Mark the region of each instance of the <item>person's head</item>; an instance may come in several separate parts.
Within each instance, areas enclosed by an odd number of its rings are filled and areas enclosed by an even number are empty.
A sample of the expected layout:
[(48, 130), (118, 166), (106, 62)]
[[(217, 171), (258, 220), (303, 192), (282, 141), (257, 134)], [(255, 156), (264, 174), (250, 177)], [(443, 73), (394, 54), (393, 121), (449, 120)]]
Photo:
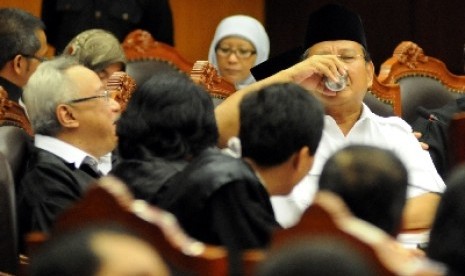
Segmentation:
[(116, 147), (115, 122), (119, 116), (120, 106), (114, 99), (112, 93), (105, 91), (102, 83), (96, 73), (78, 63), (75, 59), (63, 56), (41, 64), (29, 80), (24, 90), (24, 99), (30, 120), (35, 133), (55, 137), (68, 142), (94, 156), (99, 157), (111, 151)]
[(250, 69), (254, 66), (268, 59), (270, 47), (269, 39), (265, 29), (259, 21), (252, 17), (244, 15), (235, 15), (226, 18), (221, 21), (217, 27), (214, 37), (210, 46), (208, 60), (219, 69), (219, 74), (229, 81), (235, 84), (239, 88), (254, 81), (253, 77), (251, 76)]
[(442, 262), (446, 264), (458, 275), (465, 275), (465, 265), (463, 261), (465, 258), (465, 249), (463, 245), (465, 244), (465, 164), (454, 169), (446, 181), (447, 187), (441, 198), (434, 221), (433, 222), (428, 246), (426, 250), (428, 257)]
[(44, 31), (45, 27), (43, 23), (40, 19), (25, 11), (14, 8), (0, 8), (0, 75), (18, 86), (23, 87), (37, 67), (44, 59), (47, 52), (47, 43)]
[(115, 72), (125, 70), (126, 58), (122, 46), (116, 37), (111, 33), (105, 30), (99, 29), (91, 29), (82, 32), (72, 39), (64, 49), (63, 54), (73, 56), (83, 65), (97, 73), (102, 82), (105, 84), (109, 77)]
[(273, 252), (258, 266), (257, 272), (257, 276), (279, 276), (310, 275), (315, 276), (338, 275), (344, 275), (348, 276), (353, 275), (376, 275), (374, 265), (368, 262), (363, 253), (359, 251), (344, 240), (333, 237), (316, 236), (312, 238), (294, 241), (287, 244)]
[(136, 235), (123, 228), (115, 226), (93, 226), (54, 236), (41, 247), (37, 253), (31, 258), (30, 271), (30, 276), (76, 276), (80, 275), (97, 276), (113, 275), (118, 276), (137, 276), (139, 275), (166, 276), (170, 274), (166, 265), (156, 250), (147, 242), (143, 240)]
[(339, 105), (344, 102), (352, 102), (356, 104), (361, 104), (367, 90), (371, 86), (374, 74), (374, 67), (368, 51), (365, 33), (363, 25), (359, 15), (343, 6), (335, 4), (329, 4), (322, 7), (310, 15), (309, 18), (304, 46), (305, 51), (302, 58), (307, 58), (314, 55), (322, 55), (329, 54), (338, 55), (341, 61), (345, 63), (348, 73), (348, 85), (346, 89), (338, 93), (336, 97), (332, 97), (326, 96), (320, 93), (316, 93), (317, 97), (326, 105)]
[(146, 159), (154, 156), (171, 160), (189, 159), (195, 156), (208, 147), (216, 145), (218, 137), (218, 132), (214, 115), (212, 102), (207, 92), (202, 88), (194, 83), (186, 74), (171, 68), (167, 68), (146, 81), (142, 86), (137, 88), (128, 103), (126, 111), (122, 115), (117, 124), (117, 134), (119, 138), (119, 151), (122, 158), (129, 159)]
[(402, 213), (406, 200), (406, 194), (408, 183), (408, 174), (403, 164), (397, 156), (390, 151), (376, 147), (364, 145), (350, 145), (338, 151), (328, 159), (323, 168), (319, 180), (319, 189), (333, 192), (337, 194), (342, 198), (354, 215), (377, 226), (391, 235), (396, 236), (400, 228), (402, 220)]
[(242, 157), (250, 159), (258, 166), (264, 168), (279, 166), (287, 162), (295, 173), (289, 174), (277, 191), (269, 190), (270, 194), (288, 194), (292, 188), (310, 169), (322, 134), (323, 122), (323, 109), (318, 100), (302, 87), (291, 83), (283, 83), (269, 86), (245, 96), (240, 105), (240, 125), (239, 136), (242, 146)]

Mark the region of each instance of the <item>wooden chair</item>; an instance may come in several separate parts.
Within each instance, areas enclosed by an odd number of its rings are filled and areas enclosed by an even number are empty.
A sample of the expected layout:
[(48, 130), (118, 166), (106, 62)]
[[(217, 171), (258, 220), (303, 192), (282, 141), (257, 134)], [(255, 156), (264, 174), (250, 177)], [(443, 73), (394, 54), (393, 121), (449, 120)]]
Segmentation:
[(8, 161), (3, 154), (0, 153), (0, 272), (16, 275), (19, 263), (19, 257), (17, 233), (16, 212), (14, 184), (13, 177)]
[[(118, 223), (137, 233), (145, 240), (152, 244), (173, 270), (174, 274), (185, 275), (227, 275), (227, 252), (224, 248), (205, 244), (195, 240), (186, 235), (177, 223), (176, 219), (170, 214), (141, 200), (135, 200), (127, 189), (125, 185), (115, 178), (111, 177), (103, 177), (94, 185), (90, 187), (84, 198), (56, 219), (51, 235), (83, 227), (92, 224)], [(37, 250), (37, 246), (45, 240), (46, 236), (37, 233), (33, 233), (27, 237), (29, 252)]]
[[(347, 242), (351, 247), (362, 255), (371, 264), (377, 275), (440, 275), (444, 272), (442, 267), (431, 261), (423, 257), (416, 256), (399, 244), (390, 236), (374, 226), (353, 216), (340, 198), (334, 194), (329, 192), (319, 192), (316, 197), (313, 203), (302, 216), (301, 220), (296, 226), (286, 229), (279, 230), (274, 233), (271, 250), (279, 250), (281, 247), (290, 242), (297, 242), (301, 240), (321, 237), (328, 238), (332, 237)], [(420, 274), (422, 273), (432, 273), (430, 274)]]
[(204, 87), (210, 95), (213, 100), (215, 106), (222, 102), (226, 98), (236, 91), (235, 86), (220, 76), (214, 66), (207, 61), (196, 61), (193, 66), (190, 72), (191, 77), (194, 82)]
[(24, 173), (26, 166), (26, 162), (30, 151), (29, 144), (33, 139), (22, 129), (18, 127), (14, 126), (0, 126), (0, 151), (5, 157), (8, 162), (13, 175), (14, 181), (17, 184), (20, 180), (20, 179)]
[(140, 85), (152, 75), (158, 71), (163, 70), (165, 62), (175, 67), (184, 72), (189, 73), (193, 65), (194, 64), (180, 55), (175, 48), (167, 44), (154, 40), (150, 33), (146, 31), (138, 29), (130, 33), (125, 39), (122, 44), (127, 60), (126, 71), (130, 76), (134, 78), (137, 84)]
[[(84, 198), (58, 217), (53, 227), (51, 235), (96, 224), (117, 223), (133, 231), (156, 248), (172, 270), (173, 275), (207, 275), (224, 276), (228, 275), (228, 253), (226, 248), (202, 243), (190, 237), (180, 228), (175, 217), (169, 213), (147, 203), (141, 200), (135, 200), (124, 184), (115, 178), (106, 176), (102, 178), (94, 185), (90, 187)], [(242, 255), (244, 276), (252, 275), (257, 264), (265, 258), (265, 252), (261, 250), (248, 250)], [(46, 234), (39, 232), (33, 232), (26, 236), (28, 256), (32, 256), (48, 238)]]
[(21, 128), (25, 130), (28, 134), (32, 136), (33, 134), (32, 128), (30, 123), (23, 108), (17, 103), (9, 99), (7, 92), (0, 86), (0, 126), (13, 126)]
[(392, 84), (396, 83), (400, 85), (401, 101), (401, 115), (407, 122), (412, 123), (417, 116), (417, 107), (422, 106), (429, 109), (441, 107), (452, 100), (465, 95), (465, 76), (459, 76), (452, 74), (441, 60), (424, 54), (423, 49), (416, 44), (410, 41), (403, 41), (395, 49), (392, 57), (388, 59), (382, 64), (378, 78), (381, 83), (388, 84)]
[(383, 117), (394, 116), (401, 116), (402, 112), (401, 108), (400, 95), (400, 88), (398, 84), (387, 84), (379, 82), (375, 75), (372, 86), (366, 94), (364, 99), (364, 103), (368, 105), (373, 112), (378, 115)]
[(106, 89), (110, 91), (116, 91), (117, 93), (115, 100), (119, 103), (121, 108), (121, 113), (125, 110), (128, 102), (131, 96), (134, 92), (136, 88), (136, 84), (134, 79), (125, 72), (114, 72), (108, 80), (106, 85)]

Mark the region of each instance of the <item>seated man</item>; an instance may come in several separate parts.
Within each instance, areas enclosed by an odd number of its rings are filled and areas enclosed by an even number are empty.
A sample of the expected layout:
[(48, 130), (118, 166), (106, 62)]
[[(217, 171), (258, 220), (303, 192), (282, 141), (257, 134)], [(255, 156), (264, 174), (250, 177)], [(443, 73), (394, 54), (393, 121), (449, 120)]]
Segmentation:
[(339, 195), (354, 215), (363, 220), (370, 222), (395, 238), (400, 231), (402, 219), (402, 213), (406, 200), (406, 194), (408, 183), (408, 177), (407, 172), (404, 166), (397, 156), (390, 151), (375, 147), (363, 145), (350, 145), (338, 151), (326, 161), (321, 173), (319, 180), (319, 190), (327, 190)]
[(17, 198), (20, 233), (23, 234), (33, 230), (43, 231), (47, 232), (58, 214), (80, 198), (90, 183), (101, 175), (98, 169), (98, 158), (112, 151), (116, 146), (115, 123), (120, 113), (120, 106), (113, 98), (111, 93), (104, 91), (102, 83), (96, 73), (85, 67), (80, 65), (73, 59), (61, 57), (42, 63), (31, 77), (24, 91), (24, 98), (30, 119), (35, 133), (34, 142), (35, 146), (25, 174), (17, 190)]
[(173, 178), (172, 184), (159, 206), (173, 213), (187, 233), (197, 239), (211, 244), (224, 245), (233, 250), (267, 247), (271, 232), (279, 226), (275, 219), (269, 195), (284, 195), (290, 192), (293, 187), (310, 169), (322, 133), (323, 121), (323, 110), (318, 101), (301, 87), (294, 84), (277, 84), (262, 89), (245, 97), (240, 106), (241, 126), (239, 135), (242, 145), (243, 160), (226, 155), (215, 149), (206, 149), (190, 162), (182, 172)]
[(31, 258), (30, 273), (31, 276), (48, 276), (53, 275), (70, 276), (75, 275), (98, 276), (104, 276), (108, 275), (117, 276), (137, 275), (156, 276), (165, 276), (169, 275), (169, 270), (158, 252), (149, 244), (145, 241), (140, 239), (137, 235), (119, 226), (94, 226), (60, 234), (51, 238), (51, 240), (45, 242), (36, 254)]
[[(318, 180), (324, 163), (336, 151), (349, 144), (363, 144), (377, 146), (394, 151), (405, 165), (409, 174), (408, 199), (403, 215), (403, 229), (430, 228), (442, 191), (446, 188), (444, 182), (436, 171), (430, 157), (421, 147), (408, 124), (398, 117), (383, 118), (376, 115), (363, 102), (364, 97), (373, 80), (374, 68), (367, 50), (366, 38), (361, 20), (357, 14), (339, 5), (325, 5), (310, 16), (305, 47), (304, 60), (286, 69), (276, 59), (264, 64), (264, 70), (279, 72), (234, 93), (215, 109), (221, 145), (238, 132), (239, 118), (239, 102), (245, 94), (270, 84), (280, 82), (294, 82), (300, 84), (313, 94), (323, 103), (326, 115), (323, 136), (315, 158), (315, 163), (305, 179), (298, 184), (289, 197), (273, 197), (273, 206), (279, 222), (284, 226), (290, 226), (298, 222), (302, 214), (311, 203), (318, 186)], [(326, 77), (337, 82), (342, 75), (347, 75), (347, 86), (339, 92), (332, 91), (324, 85)]]
[(47, 50), (47, 41), (44, 31), (45, 27), (42, 21), (38, 18), (29, 13), (19, 9), (13, 8), (0, 8), (0, 84), (6, 92), (6, 96), (0, 93), (0, 111), (4, 108), (3, 104), (8, 103), (5, 107), (9, 110), (4, 114), (0, 114), (0, 126), (5, 125), (12, 125), (22, 128), (32, 136), (32, 129), (23, 108), (20, 104), (22, 93), (22, 88), (27, 82), (29, 78), (43, 60)]

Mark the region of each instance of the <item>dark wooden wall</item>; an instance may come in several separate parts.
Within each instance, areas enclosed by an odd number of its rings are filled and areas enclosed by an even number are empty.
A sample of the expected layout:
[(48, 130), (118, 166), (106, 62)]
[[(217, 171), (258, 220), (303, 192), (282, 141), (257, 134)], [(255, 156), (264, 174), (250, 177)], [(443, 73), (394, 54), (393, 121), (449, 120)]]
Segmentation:
[[(338, 2), (358, 12), (362, 17), (367, 35), (368, 46), (377, 70), (382, 62), (392, 55), (392, 51), (401, 41), (410, 40), (415, 42), (422, 47), (427, 55), (437, 57), (445, 62), (449, 70), (457, 74), (464, 74), (463, 66), (465, 35), (465, 0), (339, 0)], [(322, 0), (265, 0), (265, 8), (266, 28), (270, 35), (271, 43), (271, 54), (274, 55), (298, 45), (303, 41), (308, 15), (323, 4), (336, 1)]]

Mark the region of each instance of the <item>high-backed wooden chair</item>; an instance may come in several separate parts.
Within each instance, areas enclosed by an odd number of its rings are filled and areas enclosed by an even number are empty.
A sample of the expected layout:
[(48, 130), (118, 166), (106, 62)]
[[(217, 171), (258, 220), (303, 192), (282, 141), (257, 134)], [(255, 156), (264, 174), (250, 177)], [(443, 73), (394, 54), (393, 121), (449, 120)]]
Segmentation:
[(29, 148), (32, 138), (22, 129), (18, 127), (12, 126), (0, 126), (0, 151), (5, 157), (9, 164), (10, 168), (12, 172), (15, 183), (19, 182), (25, 170), (30, 148)]
[(171, 65), (186, 73), (190, 73), (193, 63), (181, 56), (175, 48), (167, 44), (157, 41), (146, 31), (138, 29), (130, 33), (125, 39), (122, 44), (127, 60), (126, 72), (135, 79), (136, 83), (140, 85), (152, 75), (158, 71), (163, 70), (166, 62)]
[(194, 82), (204, 87), (210, 95), (213, 100), (215, 106), (222, 102), (226, 98), (236, 91), (235, 86), (220, 76), (214, 66), (207, 61), (196, 61), (193, 66), (190, 72), (191, 77)]
[(0, 153), (0, 272), (16, 275), (19, 262), (19, 257), (17, 233), (16, 215), (15, 196), (13, 176), (8, 161), (2, 153)]
[[(103, 177), (94, 185), (90, 187), (84, 198), (56, 219), (51, 235), (62, 232), (80, 228), (93, 224), (118, 223), (137, 233), (145, 240), (152, 244), (176, 274), (183, 275), (227, 275), (227, 252), (224, 248), (205, 244), (195, 240), (186, 235), (177, 223), (176, 219), (170, 214), (143, 201), (134, 199), (123, 183), (113, 177)], [(32, 244), (40, 242), (40, 235), (33, 233), (28, 238)]]
[(429, 109), (441, 107), (452, 100), (465, 95), (465, 76), (460, 76), (452, 74), (441, 60), (424, 54), (423, 49), (416, 44), (410, 41), (403, 41), (395, 49), (392, 56), (382, 64), (378, 78), (381, 83), (389, 84), (398, 83), (400, 86), (402, 113), (401, 117), (411, 124), (417, 116), (416, 114), (418, 106), (422, 106)]
[(328, 192), (319, 192), (316, 197), (313, 203), (306, 211), (303, 215), (300, 222), (291, 228), (279, 230), (274, 233), (271, 250), (279, 250), (281, 247), (290, 242), (298, 242), (302, 240), (321, 237), (328, 238), (333, 238), (347, 242), (353, 249), (362, 255), (367, 262), (371, 264), (377, 275), (440, 275), (444, 272), (443, 267), (426, 258), (422, 257), (416, 256), (396, 242), (393, 238), (381, 230), (372, 225), (353, 216), (340, 198), (335, 194)]
[(13, 126), (18, 127), (24, 129), (31, 137), (33, 133), (31, 125), (27, 117), (23, 108), (17, 103), (9, 99), (7, 92), (0, 86), (0, 126)]
[(372, 86), (366, 94), (364, 99), (364, 103), (367, 104), (374, 113), (383, 117), (394, 116), (401, 116), (402, 112), (400, 97), (400, 88), (398, 84), (387, 84), (379, 82), (377, 78), (374, 77)]
[(136, 88), (136, 84), (134, 79), (125, 72), (118, 71), (112, 74), (108, 80), (106, 85), (106, 89), (110, 91), (115, 91), (117, 92), (115, 100), (119, 103), (121, 108), (121, 113), (125, 110), (129, 100), (131, 96), (134, 92)]

